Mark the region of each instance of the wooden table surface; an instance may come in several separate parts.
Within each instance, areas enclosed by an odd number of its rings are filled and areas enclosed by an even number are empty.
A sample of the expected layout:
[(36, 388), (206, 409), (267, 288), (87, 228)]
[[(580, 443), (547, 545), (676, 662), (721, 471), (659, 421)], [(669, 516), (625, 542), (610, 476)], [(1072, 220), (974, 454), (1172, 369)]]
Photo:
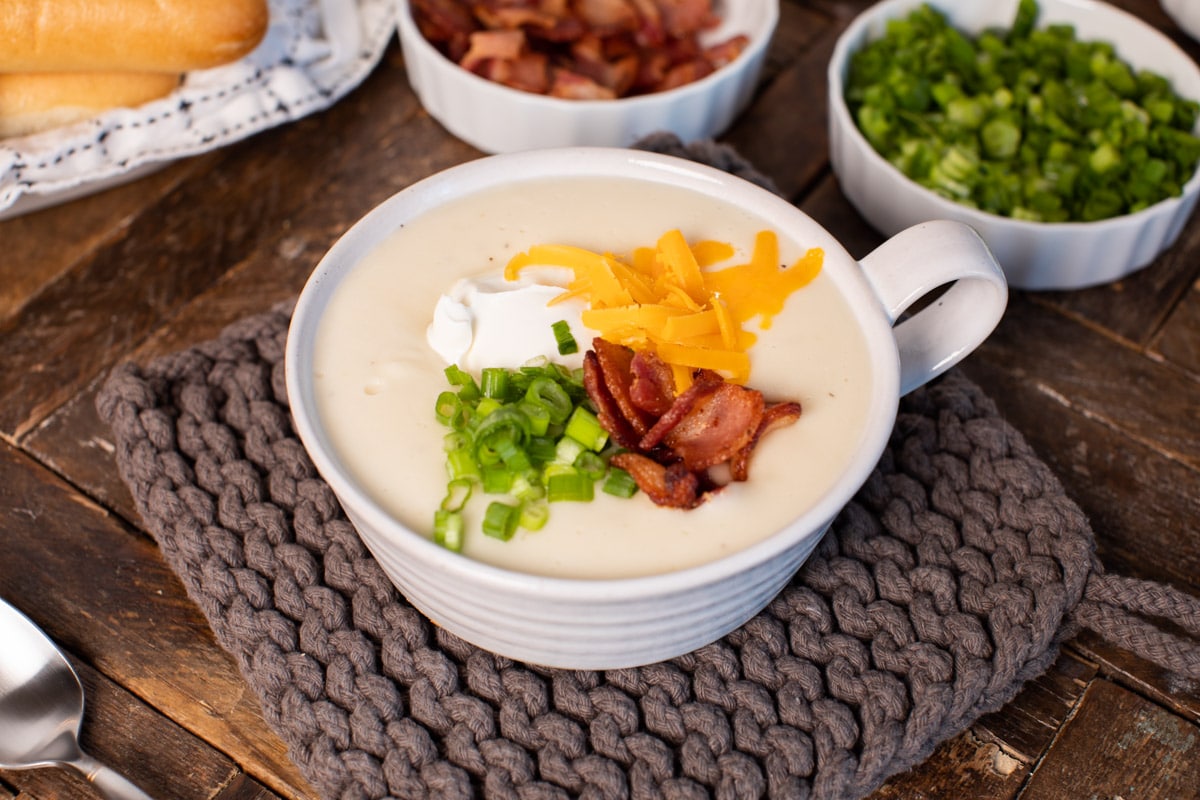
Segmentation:
[[(0, 595), (28, 614), (66, 649), (87, 690), (83, 745), (161, 798), (313, 797), (241, 678), (146, 532), (115, 469), (111, 433), (94, 411), (95, 392), (110, 368), (122, 360), (144, 361), (216, 336), (224, 325), (296, 294), (326, 248), (359, 216), (399, 189), (443, 168), (481, 156), (425, 114), (406, 81), (403, 60), (394, 44), (364, 84), (328, 111), (168, 167), (133, 184), (0, 223)], [(1148, 268), (1118, 283), (1078, 292), (1016, 293), (998, 330), (963, 366), (1052, 467), (1095, 526), (1101, 559), (1110, 570), (1200, 593), (1200, 222), (1196, 217), (1169, 251)], [(1200, 685), (1172, 678), (1144, 661), (1086, 634), (1069, 643), (1054, 667), (1006, 707), (937, 749), (928, 761), (880, 789), (878, 798), (1200, 798)], [(843, 198), (828, 164), (824, 70), (836, 37), (868, 0), (787, 0), (756, 102), (723, 138), (774, 179), (786, 194), (862, 258), (882, 240)], [(0, 771), (0, 798), (81, 798), (94, 796), (83, 780), (63, 770)], [(1155, 0), (1117, 0), (1198, 57), (1200, 46), (1176, 28)]]

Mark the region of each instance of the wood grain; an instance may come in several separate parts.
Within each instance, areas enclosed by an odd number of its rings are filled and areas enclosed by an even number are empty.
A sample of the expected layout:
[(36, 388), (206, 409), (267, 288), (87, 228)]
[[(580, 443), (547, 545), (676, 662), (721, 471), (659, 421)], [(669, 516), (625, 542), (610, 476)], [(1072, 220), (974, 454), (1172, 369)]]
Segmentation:
[(869, 800), (941, 800), (945, 798), (970, 798), (974, 800), (1009, 800), (1016, 797), (1029, 771), (1028, 766), (1008, 754), (994, 742), (984, 741), (968, 731), (938, 746), (926, 761), (906, 772), (893, 777), (871, 796)]
[[(265, 722), (231, 655), (222, 649), (146, 532), (112, 460), (111, 433), (95, 414), (95, 395), (109, 368), (124, 360), (141, 363), (215, 337), (225, 325), (295, 296), (324, 252), (363, 213), (393, 193), (441, 169), (483, 155), (449, 134), (421, 108), (407, 81), (403, 60), (394, 42), (369, 78), (334, 107), (213, 153), (179, 161), (134, 183), (0, 224), (0, 538), (0, 595), (13, 600), (58, 640), (82, 674), (89, 696), (84, 743), (164, 797), (257, 800), (314, 796)], [(1001, 413), (1048, 464), (1091, 522), (1105, 569), (1200, 592), (1200, 222), (1193, 218), (1172, 248), (1153, 264), (1119, 282), (1076, 292), (1014, 293), (1005, 318), (993, 336), (960, 367), (992, 397)], [(1050, 671), (1029, 683), (1012, 703), (941, 746), (923, 763), (883, 785), (875, 798), (1196, 798), (1200, 689), (1086, 631), (1071, 641)], [(722, 138), (774, 180), (781, 191), (861, 259), (883, 241), (846, 200), (828, 163), (826, 64), (838, 35), (873, 0), (786, 0), (760, 88), (747, 111)], [(60, 770), (0, 773), (0, 798), (94, 798), (83, 781)], [(1198, 60), (1200, 45), (1176, 28), (1156, 0), (1114, 0), (1160, 29)]]
[[(122, 774), (158, 800), (207, 800), (211, 795), (211, 787), (228, 785), (240, 772), (229, 758), (165, 718), (156, 711), (85, 664), (75, 660), (73, 664), (84, 688), (86, 700), (80, 743), (85, 752)], [(52, 768), (23, 771), (0, 771), (0, 777), (25, 793), (81, 800), (97, 797), (95, 791), (82, 776), (72, 770)]]
[(1200, 278), (1198, 278), (1167, 319), (1148, 349), (1150, 357), (1157, 357), (1191, 375), (1200, 374)]
[[(192, 604), (150, 540), (112, 517), (90, 499), (52, 476), (35, 470), (28, 457), (0, 444), (0, 505), (6, 557), (0, 560), (0, 597), (21, 599), (13, 602), (80, 662), (98, 670), (190, 732), (254, 771), (256, 776), (278, 793), (299, 798), (309, 791), (288, 759), (282, 743), (266, 726), (230, 655), (218, 646), (198, 609)], [(130, 728), (125, 736), (116, 735), (106, 746), (128, 748), (130, 739), (142, 735)]]
[(1200, 796), (1200, 728), (1165, 711), (1137, 695), (1104, 679), (1090, 685), (1086, 700), (1064, 729), (1059, 741), (1034, 772), (1021, 800), (1063, 800), (1080, 797), (1080, 786), (1086, 786), (1089, 797), (1124, 798), (1143, 800), (1194, 800)]
[(68, 274), (71, 267), (97, 249), (122, 236), (131, 217), (190, 178), (203, 173), (223, 157), (219, 152), (167, 164), (158, 172), (117, 188), (77, 200), (71, 204), (72, 214), (65, 215), (53, 209), (16, 217), (3, 223), (5, 250), (0, 263), (0, 321), (8, 318), (48, 285)]

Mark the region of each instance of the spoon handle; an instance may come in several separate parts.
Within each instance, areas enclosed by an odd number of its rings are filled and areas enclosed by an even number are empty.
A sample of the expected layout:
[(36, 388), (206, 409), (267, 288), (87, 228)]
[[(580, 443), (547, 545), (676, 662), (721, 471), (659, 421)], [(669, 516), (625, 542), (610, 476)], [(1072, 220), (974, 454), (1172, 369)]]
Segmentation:
[(153, 800), (149, 795), (117, 771), (86, 754), (82, 754), (68, 764), (79, 770), (95, 788), (98, 793), (107, 800)]

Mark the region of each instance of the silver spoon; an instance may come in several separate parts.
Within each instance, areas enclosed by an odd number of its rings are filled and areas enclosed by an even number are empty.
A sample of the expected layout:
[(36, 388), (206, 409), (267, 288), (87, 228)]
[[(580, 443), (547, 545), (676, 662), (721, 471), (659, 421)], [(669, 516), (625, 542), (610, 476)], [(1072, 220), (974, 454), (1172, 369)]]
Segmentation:
[(149, 796), (122, 775), (84, 753), (78, 743), (78, 733), (82, 721), (84, 702), (83, 688), (75, 672), (53, 642), (30, 619), (0, 598), (0, 768), (16, 770), (36, 767), (63, 766), (77, 769), (107, 800), (150, 800)]

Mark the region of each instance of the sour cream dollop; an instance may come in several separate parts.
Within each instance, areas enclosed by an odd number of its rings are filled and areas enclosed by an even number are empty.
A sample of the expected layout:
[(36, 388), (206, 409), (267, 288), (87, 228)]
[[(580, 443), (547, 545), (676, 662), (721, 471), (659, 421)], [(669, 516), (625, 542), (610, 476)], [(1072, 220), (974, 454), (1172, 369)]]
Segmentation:
[[(445, 362), (474, 373), (488, 367), (518, 368), (536, 358), (545, 358), (575, 369), (582, 366), (583, 353), (588, 349), (593, 333), (581, 323), (581, 314), (587, 308), (584, 300), (572, 299), (549, 305), (563, 291), (562, 287), (535, 278), (510, 281), (499, 275), (458, 279), (437, 301), (432, 320), (426, 331), (426, 339), (429, 345)], [(567, 322), (579, 346), (578, 353), (560, 356), (551, 326), (560, 319)]]

